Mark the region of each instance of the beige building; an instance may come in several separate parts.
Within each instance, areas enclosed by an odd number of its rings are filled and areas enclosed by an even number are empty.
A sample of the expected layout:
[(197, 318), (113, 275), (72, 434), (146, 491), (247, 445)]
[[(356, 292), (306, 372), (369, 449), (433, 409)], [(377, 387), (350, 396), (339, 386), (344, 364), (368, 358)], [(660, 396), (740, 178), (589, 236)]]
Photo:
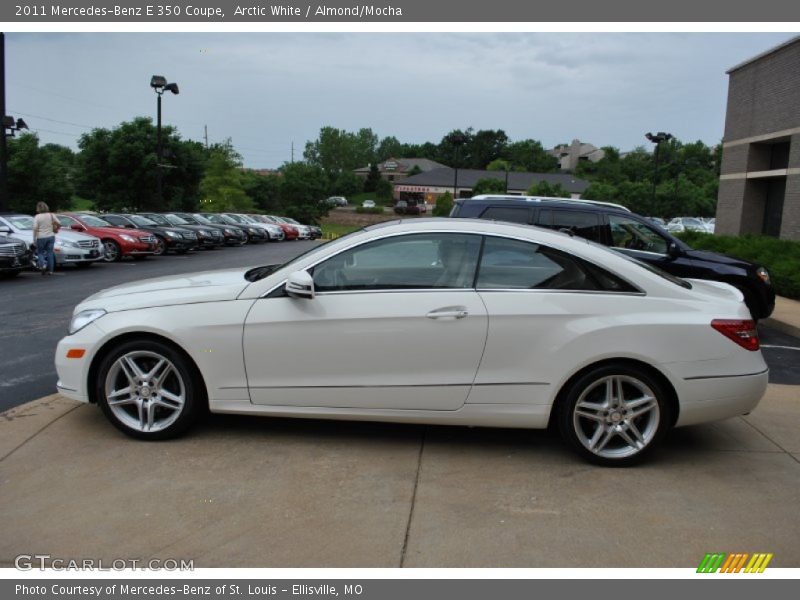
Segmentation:
[(585, 161), (596, 162), (602, 159), (605, 155), (604, 151), (591, 144), (581, 142), (575, 138), (570, 145), (560, 145), (548, 151), (551, 155), (557, 158), (559, 162), (559, 168), (564, 171), (571, 171), (575, 169), (581, 161)]
[(768, 235), (793, 240), (800, 240), (800, 35), (729, 70), (729, 87), (715, 233), (733, 235), (752, 233)]

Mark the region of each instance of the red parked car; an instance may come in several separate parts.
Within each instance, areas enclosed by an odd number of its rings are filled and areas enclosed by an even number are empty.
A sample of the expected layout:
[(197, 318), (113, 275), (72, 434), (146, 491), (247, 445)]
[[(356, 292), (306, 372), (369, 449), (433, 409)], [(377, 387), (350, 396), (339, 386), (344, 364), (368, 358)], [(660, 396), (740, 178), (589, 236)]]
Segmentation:
[(274, 217), (270, 215), (264, 215), (264, 217), (267, 221), (276, 225), (280, 226), (283, 231), (285, 236), (284, 238), (286, 241), (299, 239), (299, 232), (297, 228), (287, 223), (280, 221)]
[(63, 227), (89, 234), (101, 239), (105, 252), (104, 261), (109, 262), (118, 261), (127, 256), (141, 258), (155, 254), (157, 241), (154, 235), (146, 231), (117, 227), (95, 215), (79, 213), (56, 214)]

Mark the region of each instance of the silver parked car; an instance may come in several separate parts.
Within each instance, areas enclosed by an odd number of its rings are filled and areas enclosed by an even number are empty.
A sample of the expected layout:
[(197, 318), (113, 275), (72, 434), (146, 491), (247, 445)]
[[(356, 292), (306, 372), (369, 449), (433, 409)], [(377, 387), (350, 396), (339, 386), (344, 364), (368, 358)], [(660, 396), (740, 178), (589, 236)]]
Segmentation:
[[(94, 236), (74, 231), (63, 227), (56, 235), (56, 239), (54, 247), (55, 263), (58, 267), (67, 264), (73, 264), (79, 267), (86, 267), (104, 258), (104, 250), (100, 240)], [(0, 232), (4, 232), (28, 245), (33, 244), (33, 226), (34, 220), (32, 216), (21, 214), (7, 213), (0, 215)]]

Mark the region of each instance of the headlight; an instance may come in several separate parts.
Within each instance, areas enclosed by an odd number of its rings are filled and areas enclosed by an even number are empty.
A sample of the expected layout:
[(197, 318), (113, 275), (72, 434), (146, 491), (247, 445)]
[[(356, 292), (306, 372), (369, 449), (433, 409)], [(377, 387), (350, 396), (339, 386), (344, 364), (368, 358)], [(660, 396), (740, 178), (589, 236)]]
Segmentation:
[(225, 230), (224, 228), (224, 233), (228, 235), (234, 235), (234, 234), (233, 230), (226, 228)]
[(201, 230), (200, 229), (199, 234), (206, 237), (210, 237), (211, 235), (209, 231), (207, 230)]
[(125, 234), (120, 234), (120, 238), (124, 240), (129, 243), (136, 243), (137, 241), (135, 238), (129, 235)]
[(54, 245), (57, 247), (64, 247), (75, 248), (80, 247), (76, 243), (64, 240), (58, 240), (57, 238)]
[(79, 331), (89, 324), (106, 314), (106, 311), (102, 309), (87, 309), (73, 316), (68, 329), (69, 335), (71, 335)]
[(770, 283), (770, 278), (768, 273), (766, 269), (762, 267), (759, 267), (756, 272), (757, 276), (765, 283), (769, 285)]
[(173, 238), (177, 238), (181, 236), (175, 232), (169, 231), (165, 231), (166, 235)]

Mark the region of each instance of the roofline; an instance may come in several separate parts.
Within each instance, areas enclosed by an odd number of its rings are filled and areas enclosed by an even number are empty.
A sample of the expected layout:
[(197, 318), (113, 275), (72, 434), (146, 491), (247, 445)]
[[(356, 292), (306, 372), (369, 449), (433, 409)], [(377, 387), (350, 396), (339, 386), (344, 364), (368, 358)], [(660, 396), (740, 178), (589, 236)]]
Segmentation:
[(732, 73), (771, 54), (778, 52), (784, 48), (800, 41), (800, 34), (793, 37), (778, 45), (764, 51), (759, 54), (748, 59), (732, 67), (725, 72), (729, 75)]
[(566, 198), (560, 197), (532, 196), (523, 195), (521, 196), (496, 194), (482, 194), (469, 198), (460, 198), (456, 201), (482, 200), (486, 199), (509, 200), (513, 201), (522, 200), (530, 202), (559, 202), (579, 204), (603, 206), (610, 207), (622, 210), (626, 212), (632, 212), (628, 208), (620, 204), (610, 202), (587, 199)]

